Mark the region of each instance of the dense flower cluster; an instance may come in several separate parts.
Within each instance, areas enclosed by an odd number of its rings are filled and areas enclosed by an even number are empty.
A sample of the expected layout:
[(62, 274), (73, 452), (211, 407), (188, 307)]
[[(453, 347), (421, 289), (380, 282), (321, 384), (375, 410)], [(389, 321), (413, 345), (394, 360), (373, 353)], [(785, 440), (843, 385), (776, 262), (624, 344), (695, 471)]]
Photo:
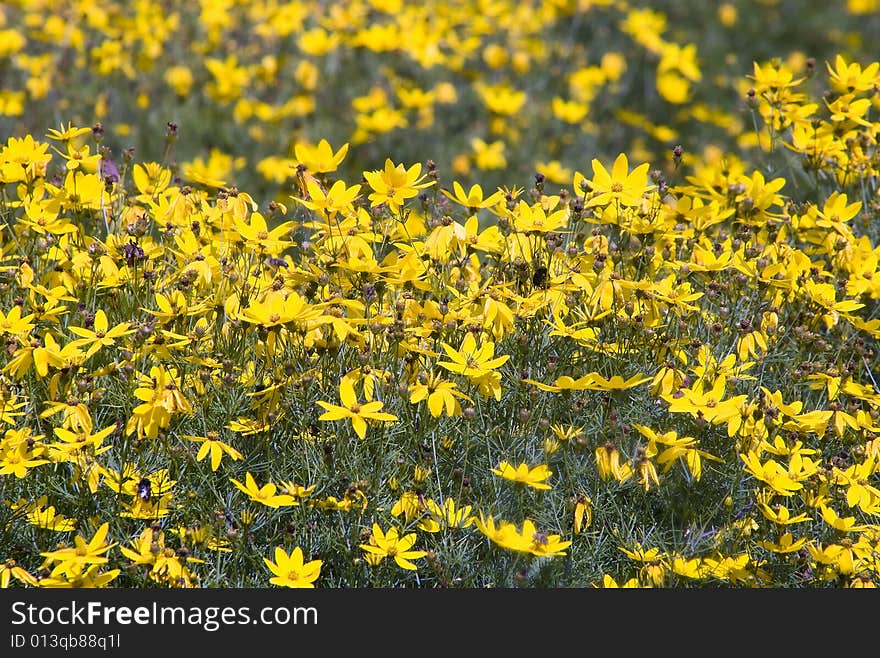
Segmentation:
[[(155, 134), (168, 120), (181, 127), (183, 139), (172, 130), (164, 151), (169, 168), (189, 182), (235, 185), (256, 194), (287, 188), (299, 164), (318, 174), (335, 164), (320, 142), (350, 145), (350, 153), (337, 154), (351, 180), (390, 153), (410, 163), (431, 158), (460, 179), (496, 187), (540, 172), (555, 184), (567, 184), (585, 152), (613, 159), (619, 150), (647, 162), (686, 137), (703, 148), (713, 141), (754, 147), (750, 119), (739, 111), (742, 98), (733, 89), (754, 58), (762, 62), (783, 52), (798, 71), (810, 56), (824, 59), (845, 48), (852, 58), (868, 52), (876, 37), (864, 15), (877, 10), (873, 0), (821, 3), (748, 2), (698, 3), (683, 9), (679, 2), (615, 0), (553, 0), (549, 2), (360, 0), (288, 2), (284, 0), (203, 0), (171, 7), (157, 0), (13, 0), (0, 9), (0, 132), (41, 134), (61, 116), (79, 125), (104, 124), (106, 142), (119, 152), (132, 146), (146, 160), (159, 160), (164, 146)], [(94, 163), (94, 149), (77, 155), (85, 164)], [(422, 144), (432, 144), (429, 156), (419, 151)]]
[[(582, 158), (569, 169), (495, 187), (466, 177), (468, 169), (383, 155), (353, 178), (345, 174), (353, 149), (395, 122), (385, 98), (358, 98), (358, 130), (347, 140), (298, 140), (264, 171), (278, 170), (284, 193), (267, 199), (230, 183), (239, 163), (219, 152), (181, 169), (168, 158), (148, 162), (106, 147), (104, 125), (70, 122), (8, 139), (0, 146), (0, 482), (0, 586), (40, 587), (369, 586), (732, 586), (871, 587), (880, 583), (880, 358), (875, 347), (880, 331), (879, 63), (862, 64), (840, 57), (801, 69), (780, 60), (755, 62), (736, 85), (754, 129), (739, 136), (758, 164), (732, 151), (673, 148), (651, 161), (633, 152)], [(663, 14), (616, 3), (481, 4), (485, 22), (454, 2), (420, 10), (398, 1), (323, 6), (318, 22), (296, 3), (227, 3), (263, 28), (262, 35), (328, 61), (346, 45), (375, 50), (402, 48), (421, 66), (467, 70), (473, 57), (493, 70), (528, 70), (545, 56), (537, 36), (550, 22), (596, 7), (625, 13), (619, 28), (657, 58), (655, 85), (667, 102), (683, 106), (702, 77), (693, 46), (669, 43)], [(66, 34), (74, 62), (137, 81), (163, 57), (163, 45), (187, 23), (144, 2), (127, 18), (98, 3), (84, 14), (58, 14), (26, 38), (10, 27), (3, 42), (18, 68), (39, 63), (24, 50), (34, 35)], [(205, 94), (239, 118), (271, 123), (280, 109), (251, 95), (271, 89), (282, 63), (249, 52), (215, 59), (234, 12), (203, 1)], [(593, 93), (617, 79), (626, 63), (613, 54), (571, 76), (582, 97), (552, 99), (556, 118), (573, 125), (588, 116)], [(477, 76), (472, 87), (505, 137), (529, 98), (508, 82)], [(454, 94), (440, 83), (429, 92), (400, 83), (395, 93), (425, 124)], [(303, 92), (280, 105), (293, 117), (310, 114), (319, 70), (303, 58), (296, 72)], [(185, 98), (197, 79), (188, 67), (167, 68), (163, 80)], [(468, 24), (459, 41), (436, 41), (430, 21)], [(483, 40), (495, 18), (519, 38), (491, 49)], [(476, 168), (489, 171), (501, 152), (480, 140)], [(23, 3), (3, 12), (32, 15), (40, 3)], [(31, 72), (26, 93), (37, 100), (41, 76)], [(176, 124), (165, 129), (166, 156), (177, 139)], [(5, 114), (15, 116), (12, 92), (4, 92)], [(735, 8), (726, 3), (718, 15), (735, 23)], [(828, 83), (820, 98), (809, 85)]]

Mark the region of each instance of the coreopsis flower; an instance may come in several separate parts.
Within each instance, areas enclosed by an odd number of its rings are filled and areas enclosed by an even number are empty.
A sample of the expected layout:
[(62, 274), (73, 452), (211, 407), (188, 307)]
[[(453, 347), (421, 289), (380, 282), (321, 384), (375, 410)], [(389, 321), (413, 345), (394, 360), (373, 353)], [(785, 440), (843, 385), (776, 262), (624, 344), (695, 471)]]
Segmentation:
[(385, 533), (378, 524), (374, 522), (368, 543), (360, 544), (360, 548), (370, 555), (376, 556), (377, 563), (387, 558), (391, 558), (403, 569), (416, 571), (418, 567), (412, 561), (428, 555), (426, 551), (412, 549), (417, 539), (416, 533), (401, 535), (397, 527), (392, 527)]
[(551, 107), (555, 117), (564, 122), (577, 125), (581, 123), (588, 113), (590, 108), (587, 104), (579, 102), (576, 100), (566, 100), (560, 97), (554, 97), (551, 102)]
[(547, 557), (562, 556), (566, 555), (565, 549), (571, 545), (572, 541), (562, 541), (560, 534), (548, 534), (538, 531), (536, 525), (529, 519), (524, 520), (520, 534), (521, 545), (525, 551), (537, 557)]
[(54, 551), (43, 552), (39, 554), (46, 558), (49, 564), (56, 564), (55, 568), (68, 573), (79, 573), (88, 565), (106, 564), (110, 559), (105, 555), (112, 547), (117, 546), (117, 542), (110, 542), (106, 540), (109, 529), (109, 523), (104, 523), (96, 531), (92, 538), (87, 540), (81, 535), (76, 535), (73, 547), (60, 548)]
[(281, 223), (270, 230), (264, 217), (259, 211), (251, 214), (249, 223), (239, 218), (235, 218), (235, 228), (248, 249), (272, 256), (277, 256), (286, 248), (292, 245), (293, 241), (289, 239), (291, 229), (295, 227), (294, 222), (290, 221)]
[(846, 487), (846, 501), (849, 508), (858, 507), (866, 513), (873, 513), (880, 505), (880, 489), (870, 484), (872, 475), (878, 471), (877, 458), (872, 455), (867, 457), (862, 461), (852, 465), (845, 469), (834, 467), (832, 473), (834, 483)]
[(494, 341), (488, 341), (477, 347), (476, 339), (472, 333), (468, 333), (463, 340), (458, 350), (444, 342), (442, 346), (451, 361), (439, 361), (438, 365), (454, 373), (461, 374), (471, 379), (475, 379), (487, 374), (507, 362), (509, 355), (494, 356), (495, 346)]
[(45, 176), (47, 166), (53, 156), (47, 152), (50, 145), (37, 141), (29, 134), (22, 138), (9, 137), (6, 144), (0, 150), (0, 182), (9, 183), (24, 182)]
[(459, 181), (453, 181), (453, 193), (445, 188), (441, 189), (440, 192), (454, 202), (465, 207), (472, 213), (484, 208), (490, 208), (504, 201), (504, 193), (499, 190), (486, 197), (480, 185), (476, 184), (472, 185), (466, 193)]
[(138, 373), (139, 385), (133, 395), (143, 402), (135, 407), (126, 425), (126, 433), (130, 435), (137, 432), (138, 437), (156, 438), (160, 429), (167, 428), (174, 414), (182, 413), (191, 414), (193, 410), (191, 404), (182, 391), (182, 382), (175, 368), (152, 366), (149, 375)]
[(650, 587), (650, 585), (644, 586), (642, 585), (637, 577), (634, 577), (620, 584), (609, 574), (604, 574), (601, 587), (613, 589), (616, 588), (637, 588)]
[(548, 534), (538, 531), (533, 521), (529, 519), (524, 520), (521, 530), (517, 530), (516, 526), (510, 522), (502, 521), (496, 526), (495, 521), (492, 516), (485, 517), (481, 514), (475, 521), (476, 527), (494, 543), (503, 548), (531, 554), (537, 557), (549, 557), (566, 555), (565, 550), (572, 543), (568, 541), (562, 541), (559, 534)]
[(549, 213), (541, 203), (537, 203), (530, 205), (521, 199), (513, 210), (508, 212), (515, 230), (522, 233), (548, 233), (564, 229), (567, 224), (570, 212), (566, 205)]
[(385, 162), (384, 169), (362, 172), (365, 179), (373, 191), (368, 197), (374, 207), (385, 204), (393, 210), (397, 212), (406, 200), (417, 196), (420, 190), (433, 185), (435, 181), (422, 182), (427, 175), (421, 174), (421, 163), (412, 164), (408, 169), (402, 164), (395, 165), (389, 157)]
[(585, 179), (586, 184), (592, 193), (587, 200), (588, 207), (616, 204), (626, 207), (637, 207), (641, 205), (643, 196), (646, 192), (653, 190), (656, 186), (648, 183), (649, 163), (642, 163), (630, 173), (627, 155), (621, 153), (615, 160), (610, 174), (598, 159), (592, 159), (593, 179)]
[(80, 363), (86, 357), (72, 341), (61, 347), (56, 340), (51, 330), (47, 329), (43, 336), (43, 345), (37, 340), (25, 344), (13, 353), (12, 357), (3, 369), (3, 373), (8, 371), (15, 380), (21, 380), (33, 365), (39, 378), (47, 377), (51, 368), (60, 370), (71, 365)]
[[(0, 476), (13, 475), (20, 480), (26, 477), (29, 471), (35, 467), (50, 463), (48, 459), (42, 458), (42, 446), (37, 450), (32, 449), (27, 442), (12, 442), (5, 439), (0, 444)], [(7, 434), (15, 431), (10, 429)]]
[(58, 532), (68, 532), (76, 528), (77, 519), (68, 518), (56, 512), (55, 506), (36, 506), (28, 512), (27, 518), (30, 524), (42, 529)]
[(699, 557), (691, 558), (687, 558), (674, 552), (668, 558), (670, 571), (678, 575), (693, 579), (700, 579), (704, 577), (702, 561)]
[(721, 462), (721, 459), (699, 449), (697, 440), (692, 437), (679, 437), (676, 431), (672, 430), (664, 433), (658, 433), (646, 426), (638, 424), (631, 425), (650, 441), (644, 453), (650, 458), (657, 457), (657, 463), (663, 466), (663, 472), (667, 472), (675, 462), (681, 459), (695, 480), (700, 480), (702, 473), (702, 458), (707, 458), (713, 461)]
[(633, 468), (646, 492), (653, 485), (659, 486), (659, 477), (653, 462), (646, 452), (645, 447), (641, 446), (637, 449), (633, 462)]
[(176, 188), (170, 186), (172, 179), (172, 171), (155, 162), (148, 162), (141, 164), (135, 164), (132, 169), (132, 179), (139, 193), (135, 199), (143, 203), (147, 203), (158, 198), (161, 194), (174, 191)]
[(803, 484), (793, 479), (785, 468), (773, 459), (763, 462), (754, 451), (740, 456), (746, 466), (745, 470), (759, 480), (765, 483), (780, 495), (790, 496), (803, 488)]
[(422, 516), (426, 509), (426, 500), (422, 495), (413, 491), (406, 491), (401, 496), (399, 500), (395, 502), (391, 509), (391, 515), (397, 517), (402, 514), (407, 523)]
[(219, 435), (215, 432), (208, 432), (206, 437), (188, 435), (184, 435), (184, 438), (201, 444), (198, 452), (196, 456), (196, 461), (201, 461), (210, 454), (210, 460), (212, 472), (217, 470), (224, 456), (228, 456), (234, 461), (243, 459), (243, 455), (237, 450), (231, 446), (220, 440)]
[(75, 397), (71, 396), (65, 401), (56, 401), (50, 400), (45, 402), (48, 408), (40, 413), (40, 418), (49, 418), (58, 414), (62, 414), (61, 423), (62, 427), (73, 431), (90, 430), (94, 425), (91, 415), (87, 406), (83, 401)]
[(460, 400), (472, 402), (471, 398), (456, 389), (457, 385), (453, 382), (443, 380), (441, 377), (432, 373), (428, 375), (424, 383), (420, 381), (411, 386), (410, 402), (414, 404), (426, 400), (431, 414), (435, 419), (445, 412), (447, 416), (460, 416), (462, 412)]
[(375, 421), (390, 422), (397, 421), (397, 416), (390, 413), (380, 411), (384, 405), (382, 401), (376, 400), (360, 403), (357, 398), (352, 381), (347, 378), (343, 378), (339, 386), (339, 393), (341, 406), (318, 400), (317, 404), (326, 410), (319, 418), (319, 420), (326, 421), (349, 419), (355, 432), (359, 438), (365, 439), (368, 421)]
[(787, 525), (814, 520), (811, 517), (804, 513), (792, 515), (789, 509), (784, 505), (780, 503), (773, 505), (772, 507), (768, 504), (763, 502), (758, 504), (758, 508), (765, 518), (778, 525)]
[(880, 62), (873, 62), (863, 69), (858, 62), (848, 62), (841, 54), (836, 54), (834, 66), (826, 61), (826, 68), (829, 74), (829, 82), (834, 92), (841, 94), (856, 92), (868, 92), (880, 83)]
[(26, 586), (38, 586), (38, 579), (32, 575), (27, 571), (18, 565), (14, 559), (7, 559), (4, 561), (0, 562), (0, 588), (4, 589), (8, 588), (12, 578), (14, 578)]
[(837, 530), (841, 532), (859, 532), (867, 529), (868, 526), (861, 524), (857, 524), (854, 516), (844, 517), (839, 516), (835, 510), (829, 506), (822, 504), (819, 508), (823, 521)]
[(544, 481), (553, 474), (549, 469), (547, 465), (539, 465), (534, 467), (530, 467), (525, 463), (521, 463), (515, 467), (506, 461), (502, 461), (497, 468), (490, 469), (491, 472), (503, 478), (541, 490), (550, 490), (552, 487)]
[(108, 450), (113, 446), (101, 446), (105, 439), (117, 430), (117, 425), (113, 424), (97, 432), (93, 432), (91, 427), (86, 428), (78, 431), (74, 431), (60, 427), (52, 428), (59, 441), (45, 444), (53, 461), (65, 461), (73, 454), (80, 452), (87, 452), (93, 455), (98, 455)]
[(101, 156), (100, 152), (91, 153), (89, 144), (79, 147), (69, 142), (68, 141), (66, 153), (59, 150), (53, 147), (54, 150), (67, 160), (66, 165), (68, 171), (80, 170), (92, 173), (96, 172)]
[(609, 443), (599, 446), (595, 450), (595, 458), (599, 475), (602, 480), (607, 480), (612, 477), (619, 482), (624, 482), (633, 476), (633, 470), (631, 464), (627, 461), (621, 463), (621, 456), (615, 445)]
[(80, 136), (89, 133), (92, 129), (89, 127), (77, 127), (70, 123), (65, 127), (62, 121), (59, 129), (49, 129), (46, 136), (50, 139), (66, 143), (74, 140)]
[(14, 336), (24, 335), (29, 333), (33, 329), (35, 325), (31, 322), (35, 316), (34, 312), (26, 315), (22, 315), (22, 305), (13, 305), (6, 314), (1, 308), (0, 311), (0, 336), (7, 334)]
[(473, 87), (491, 113), (502, 116), (511, 116), (516, 114), (526, 102), (528, 98), (526, 92), (516, 89), (507, 83), (491, 84), (479, 82)]
[(481, 513), (479, 517), (475, 519), (474, 523), (481, 533), (494, 543), (502, 547), (512, 548), (517, 545), (518, 533), (514, 524), (506, 521), (499, 520), (497, 524), (492, 515), (485, 516)]
[(668, 562), (669, 556), (656, 547), (645, 549), (639, 543), (631, 548), (618, 547), (619, 549), (631, 559), (642, 564), (640, 571), (640, 576), (643, 581), (651, 583), (654, 586), (662, 586), (669, 568)]
[[(431, 532), (446, 528), (465, 528), (473, 524), (475, 520), (471, 505), (457, 506), (453, 498), (446, 498), (441, 505), (432, 499), (428, 499), (425, 504), (429, 517), (423, 520), (419, 528)], [(426, 521), (434, 522), (430, 527), (423, 527)]]
[(329, 220), (338, 214), (347, 215), (353, 211), (353, 203), (360, 193), (361, 189), (360, 185), (346, 186), (345, 182), (341, 180), (336, 181), (326, 190), (315, 180), (306, 180), (306, 188), (307, 194), (305, 198), (294, 197), (295, 201), (309, 209), (320, 213)]
[(323, 310), (313, 305), (294, 291), (286, 292), (277, 292), (273, 291), (260, 300), (255, 300), (245, 307), (239, 310), (238, 317), (243, 321), (266, 328), (274, 328), (291, 323), (302, 323), (307, 326), (323, 316)]
[(132, 549), (121, 545), (120, 552), (134, 565), (145, 565), (150, 567), (148, 574), (150, 579), (157, 583), (172, 587), (191, 586), (192, 582), (192, 576), (184, 564), (191, 562), (202, 562), (202, 560), (192, 557), (182, 557), (171, 547), (166, 545), (165, 534), (156, 524), (144, 529), (139, 537), (131, 540)]
[(276, 547), (274, 553), (274, 562), (266, 558), (263, 558), (265, 564), (274, 575), (269, 581), (272, 584), (284, 587), (295, 588), (314, 588), (314, 582), (320, 575), (323, 560), (313, 560), (305, 562), (302, 549), (298, 546), (289, 554), (280, 547)]
[(726, 377), (718, 375), (713, 382), (707, 382), (701, 379), (696, 380), (689, 388), (680, 388), (675, 392), (662, 398), (669, 403), (668, 410), (672, 413), (688, 413), (695, 418), (701, 418), (708, 422), (715, 424), (727, 423), (731, 419), (739, 416), (742, 405), (747, 400), (747, 396), (743, 394), (725, 399)]
[(262, 486), (258, 486), (252, 474), (248, 470), (245, 477), (245, 484), (231, 477), (230, 480), (237, 488), (248, 496), (253, 501), (271, 508), (276, 508), (294, 506), (299, 504), (296, 498), (286, 493), (276, 493), (280, 490), (273, 482), (269, 482)]
[(505, 156), (505, 144), (502, 140), (498, 140), (488, 143), (481, 139), (475, 137), (471, 139), (470, 143), (474, 153), (473, 156), (474, 162), (480, 170), (489, 170), (502, 169), (507, 166), (507, 160)]
[(326, 139), (322, 139), (314, 146), (303, 143), (297, 143), (294, 147), (294, 154), (298, 164), (302, 165), (310, 174), (327, 173), (336, 171), (348, 152), (349, 144), (345, 143), (335, 152)]
[(592, 499), (585, 494), (579, 494), (574, 500), (573, 529), (573, 534), (580, 534), (583, 529), (587, 528), (592, 524), (593, 514)]
[(830, 120), (838, 124), (855, 125), (866, 127), (873, 125), (865, 116), (872, 107), (872, 99), (864, 98), (857, 99), (855, 94), (845, 94), (836, 98), (830, 103), (827, 99), (825, 102), (830, 114)]
[(60, 565), (52, 569), (49, 576), (38, 579), (37, 586), (41, 588), (64, 588), (87, 589), (102, 588), (119, 576), (121, 569), (113, 569), (105, 571), (100, 571), (100, 565), (95, 564), (85, 567), (82, 571), (70, 572), (65, 571)]
[(857, 565), (861, 567), (862, 561), (854, 550), (852, 540), (845, 537), (838, 543), (832, 543), (827, 545), (807, 543), (806, 547), (823, 577), (827, 580), (831, 580), (837, 576), (850, 576), (855, 572)]

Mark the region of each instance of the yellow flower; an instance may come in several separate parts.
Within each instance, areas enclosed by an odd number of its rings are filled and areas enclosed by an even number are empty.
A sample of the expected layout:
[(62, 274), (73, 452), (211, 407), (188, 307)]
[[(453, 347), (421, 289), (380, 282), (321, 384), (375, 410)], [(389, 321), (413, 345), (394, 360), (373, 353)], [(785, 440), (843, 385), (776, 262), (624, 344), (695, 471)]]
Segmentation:
[(249, 249), (257, 247), (260, 252), (275, 256), (279, 254), (287, 247), (294, 243), (287, 238), (294, 222), (284, 222), (270, 230), (265, 219), (261, 213), (255, 211), (250, 218), (250, 224), (235, 218), (235, 227)]
[(296, 144), (294, 148), (295, 157), (299, 164), (305, 167), (306, 171), (313, 174), (335, 172), (348, 152), (349, 144), (345, 143), (334, 153), (332, 147), (326, 139), (321, 139), (316, 146), (300, 143)]
[(834, 91), (839, 94), (844, 94), (854, 92), (866, 92), (871, 90), (880, 83), (880, 74), (878, 74), (880, 63), (874, 62), (863, 69), (858, 62), (847, 63), (842, 55), (836, 54), (834, 68), (826, 61), (826, 67), (829, 73), (829, 81)]
[(474, 523), (475, 519), (472, 513), (472, 507), (468, 505), (458, 507), (452, 498), (446, 498), (441, 506), (432, 499), (426, 500), (426, 507), (430, 516), (429, 520), (434, 521), (437, 525), (437, 529), (444, 528), (466, 528)]
[(798, 552), (807, 542), (807, 538), (801, 538), (795, 541), (791, 532), (786, 532), (779, 537), (778, 542), (774, 542), (767, 540), (760, 540), (755, 543), (775, 553), (782, 554)]
[(49, 129), (46, 136), (55, 141), (68, 142), (73, 140), (80, 136), (91, 132), (91, 128), (87, 127), (77, 127), (68, 122), (66, 128), (62, 122), (60, 125), (60, 129)]
[(49, 460), (39, 457), (43, 450), (41, 446), (38, 450), (35, 445), (32, 449), (26, 440), (21, 442), (9, 440), (10, 432), (14, 436), (21, 432), (14, 430), (7, 430), (5, 439), (0, 443), (0, 477), (11, 474), (20, 479), (24, 478), (30, 469), (49, 463)]
[(397, 211), (407, 199), (418, 196), (419, 190), (433, 185), (433, 181), (422, 183), (426, 175), (421, 175), (421, 163), (415, 163), (407, 169), (402, 163), (395, 165), (390, 158), (386, 158), (384, 170), (368, 171), (363, 172), (364, 177), (373, 191), (369, 196), (373, 208), (382, 204), (387, 204), (392, 210)]
[(523, 523), (522, 530), (518, 531), (513, 523), (501, 521), (497, 528), (492, 516), (486, 517), (481, 516), (474, 521), (478, 529), (494, 543), (504, 548), (520, 552), (528, 553), (538, 557), (565, 556), (565, 549), (573, 543), (569, 541), (561, 541), (561, 536), (557, 534), (549, 535), (538, 531), (534, 523), (527, 518)]
[(324, 188), (313, 178), (306, 181), (307, 198), (303, 199), (294, 197), (295, 201), (310, 209), (321, 213), (327, 218), (334, 217), (337, 213), (348, 214), (353, 211), (353, 203), (359, 194), (361, 189), (359, 185), (347, 187), (344, 181), (338, 180), (325, 192)]
[(177, 188), (169, 187), (172, 178), (172, 174), (171, 170), (164, 167), (160, 164), (155, 162), (149, 162), (141, 164), (135, 164), (132, 170), (132, 179), (137, 189), (140, 194), (135, 198), (139, 201), (146, 203), (155, 198), (163, 192), (169, 192)]
[(620, 584), (609, 574), (604, 574), (601, 588), (641, 588), (643, 587), (637, 578), (632, 578)]
[(55, 569), (65, 573), (81, 573), (83, 567), (89, 565), (105, 564), (109, 560), (105, 554), (118, 543), (105, 541), (109, 528), (109, 523), (105, 523), (100, 526), (91, 539), (87, 541), (80, 535), (75, 536), (75, 546), (63, 548), (53, 551), (40, 553), (41, 556), (48, 558), (48, 561), (58, 563)]
[(339, 393), (342, 406), (336, 405), (323, 401), (317, 401), (317, 404), (326, 410), (318, 419), (325, 421), (341, 420), (346, 418), (350, 419), (354, 430), (361, 439), (365, 438), (368, 420), (383, 421), (389, 422), (398, 420), (395, 415), (380, 411), (385, 403), (375, 400), (363, 403), (359, 403), (351, 380), (344, 377), (339, 386)]
[(554, 97), (551, 102), (551, 105), (554, 116), (564, 122), (572, 124), (579, 124), (586, 116), (589, 110), (589, 106), (574, 100), (568, 101), (559, 97)]
[(302, 548), (296, 547), (289, 555), (280, 547), (276, 547), (274, 553), (274, 563), (267, 558), (263, 558), (266, 565), (275, 576), (268, 581), (272, 584), (292, 588), (314, 588), (314, 581), (319, 577), (322, 564), (322, 560), (313, 560), (305, 563)]
[(491, 113), (503, 116), (512, 116), (518, 113), (527, 100), (527, 93), (516, 89), (505, 83), (490, 85), (479, 82), (474, 85), (475, 90)]
[(108, 319), (103, 309), (99, 309), (95, 314), (93, 326), (94, 330), (74, 326), (68, 328), (73, 334), (83, 337), (70, 343), (71, 349), (89, 346), (86, 352), (86, 358), (90, 357), (104, 347), (111, 347), (115, 345), (115, 339), (135, 333), (128, 322), (122, 322), (110, 328)]
[(792, 516), (788, 508), (780, 503), (772, 507), (765, 503), (759, 503), (758, 507), (764, 517), (774, 523), (781, 525), (788, 525), (812, 520), (812, 518), (803, 513)]
[(477, 184), (472, 185), (466, 193), (459, 181), (453, 181), (453, 194), (443, 187), (440, 192), (453, 201), (469, 209), (470, 212), (474, 212), (479, 209), (491, 207), (504, 200), (504, 194), (499, 190), (484, 198), (481, 186)]
[(368, 544), (360, 544), (360, 548), (370, 555), (375, 557), (377, 563), (388, 557), (393, 559), (401, 568), (409, 570), (417, 570), (417, 566), (411, 561), (425, 556), (428, 552), (419, 550), (411, 550), (417, 538), (415, 533), (401, 536), (397, 528), (392, 527), (385, 533), (378, 524), (374, 522)]
[(14, 510), (22, 507), (27, 513), (28, 522), (37, 527), (48, 530), (58, 532), (67, 532), (75, 529), (77, 521), (71, 518), (67, 518), (62, 515), (57, 513), (55, 506), (47, 506), (48, 499), (47, 496), (43, 496), (34, 503), (17, 504), (11, 506)]
[(112, 446), (101, 446), (104, 440), (117, 429), (115, 423), (101, 430), (92, 434), (92, 427), (87, 427), (76, 432), (60, 427), (53, 428), (54, 433), (61, 441), (49, 444), (47, 446), (54, 461), (67, 461), (71, 455), (84, 451), (93, 455), (97, 455), (110, 450)]
[(565, 550), (571, 545), (572, 541), (562, 541), (560, 535), (556, 534), (548, 534), (538, 531), (532, 520), (526, 519), (523, 524), (520, 536), (526, 551), (538, 557), (545, 557), (562, 556), (566, 555)]
[(199, 450), (196, 456), (196, 460), (200, 461), (210, 454), (211, 458), (211, 470), (215, 472), (218, 468), (224, 455), (228, 455), (232, 460), (240, 460), (244, 457), (239, 451), (220, 440), (219, 435), (215, 432), (208, 432), (206, 437), (183, 435), (186, 439), (201, 443)]
[(250, 497), (251, 500), (272, 508), (276, 508), (288, 506), (295, 506), (299, 504), (297, 500), (292, 496), (287, 494), (277, 494), (278, 488), (274, 483), (270, 482), (260, 488), (253, 477), (248, 470), (246, 474), (245, 485), (235, 479), (231, 478), (229, 479), (237, 488)]
[(643, 581), (647, 582), (654, 586), (662, 586), (668, 567), (669, 556), (655, 547), (654, 548), (644, 549), (640, 544), (636, 544), (633, 548), (629, 549), (622, 547), (617, 547), (631, 559), (643, 564), (639, 574)]
[(592, 191), (592, 195), (587, 202), (587, 206), (591, 207), (615, 203), (628, 207), (637, 207), (641, 205), (643, 195), (656, 187), (648, 184), (648, 177), (649, 163), (643, 163), (630, 172), (627, 156), (622, 153), (616, 157), (610, 174), (598, 159), (592, 159), (593, 175), (593, 180), (585, 179), (586, 183)]
[(574, 501), (574, 509), (573, 534), (580, 534), (581, 531), (591, 525), (593, 517), (592, 502), (591, 498), (585, 494), (579, 494)]
[(823, 521), (837, 530), (843, 532), (859, 532), (867, 529), (868, 526), (856, 524), (856, 520), (854, 516), (846, 517), (842, 517), (838, 515), (834, 509), (826, 505), (822, 504), (820, 510)]
[(472, 148), (474, 152), (474, 161), (477, 167), (482, 170), (487, 170), (502, 169), (508, 164), (504, 154), (505, 146), (504, 142), (500, 140), (488, 143), (479, 138), (472, 138), (470, 142)]
[(802, 484), (792, 479), (785, 468), (775, 461), (771, 459), (764, 463), (760, 462), (760, 457), (752, 451), (739, 457), (746, 463), (746, 471), (769, 486), (776, 492), (785, 496), (792, 496), (794, 492), (804, 488)]
[(25, 585), (38, 586), (38, 579), (18, 565), (14, 559), (8, 559), (0, 564), (0, 588), (5, 589), (9, 587), (10, 582), (13, 577)]
[(599, 475), (602, 480), (607, 480), (612, 476), (619, 482), (624, 482), (633, 476), (632, 465), (628, 462), (621, 463), (621, 456), (618, 450), (613, 444), (608, 443), (595, 449), (595, 458)]
[(461, 374), (471, 379), (475, 379), (485, 375), (507, 362), (509, 355), (494, 357), (495, 345), (493, 341), (488, 341), (477, 348), (476, 339), (472, 333), (467, 333), (458, 351), (444, 342), (442, 346), (451, 360), (438, 362), (439, 365), (454, 373)]
[(165, 82), (174, 92), (178, 97), (183, 98), (188, 96), (194, 82), (194, 78), (190, 69), (185, 66), (178, 65), (169, 67), (165, 72), (164, 77)]
[(273, 292), (269, 294), (262, 300), (251, 302), (247, 307), (240, 310), (237, 316), (243, 321), (266, 328), (276, 328), (289, 323), (303, 323), (308, 325), (310, 321), (315, 321), (323, 315), (323, 311), (309, 304), (307, 300), (294, 291), (290, 291), (286, 295), (280, 292)]
[(489, 469), (496, 475), (515, 482), (524, 484), (536, 489), (545, 490), (553, 488), (544, 481), (553, 474), (546, 465), (541, 465), (531, 468), (525, 463), (521, 463), (515, 467), (506, 461), (502, 461), (497, 468)]
[(35, 327), (31, 322), (35, 317), (33, 313), (22, 316), (22, 305), (13, 305), (6, 314), (0, 308), (0, 336), (8, 333), (14, 336), (27, 334)]
[(446, 416), (459, 416), (462, 412), (459, 398), (471, 402), (471, 398), (457, 390), (454, 382), (444, 381), (438, 375), (427, 375), (425, 383), (418, 382), (411, 387), (410, 402), (414, 404), (426, 400), (431, 414), (434, 418), (438, 418), (445, 410)]
[(494, 543), (500, 546), (510, 548), (516, 545), (516, 541), (518, 534), (515, 527), (512, 523), (504, 521), (499, 521), (497, 527), (495, 520), (491, 515), (484, 517), (481, 513), (479, 518), (475, 518), (474, 522), (476, 527), (488, 538)]

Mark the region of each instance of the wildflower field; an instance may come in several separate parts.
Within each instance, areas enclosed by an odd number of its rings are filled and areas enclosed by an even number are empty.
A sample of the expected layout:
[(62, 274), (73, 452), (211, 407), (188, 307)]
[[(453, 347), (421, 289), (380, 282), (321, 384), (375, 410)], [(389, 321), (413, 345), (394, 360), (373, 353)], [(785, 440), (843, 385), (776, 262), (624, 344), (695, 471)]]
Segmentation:
[(0, 5), (0, 579), (1, 587), (222, 588), (876, 587), (880, 581), (880, 192), (880, 61), (880, 2), (545, 0), (317, 1), (12, 0)]

